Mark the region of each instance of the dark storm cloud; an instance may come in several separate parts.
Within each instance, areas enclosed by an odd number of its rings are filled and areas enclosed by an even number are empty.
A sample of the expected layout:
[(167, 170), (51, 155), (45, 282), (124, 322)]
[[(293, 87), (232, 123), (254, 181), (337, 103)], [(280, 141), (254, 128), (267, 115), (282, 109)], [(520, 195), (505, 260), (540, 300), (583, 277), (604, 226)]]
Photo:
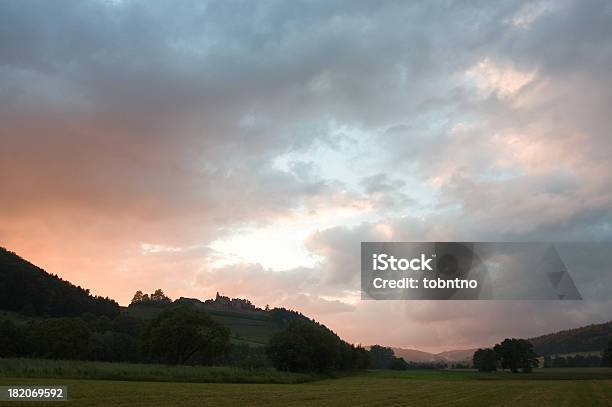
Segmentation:
[[(375, 124), (402, 113), (405, 90), (424, 87), (437, 66), (433, 59), (444, 36), (436, 30), (444, 13), (467, 14), (459, 7), (407, 7), (391, 2), (378, 7), (368, 3), (354, 3), (349, 11), (342, 2), (329, 4), (254, 2), (182, 3), (177, 6), (162, 2), (8, 2), (2, 4), (0, 49), (2, 94), (2, 173), (9, 175), (2, 185), (8, 212), (30, 208), (71, 206), (115, 214), (118, 209), (126, 216), (175, 217), (197, 213), (206, 222), (233, 217), (243, 220), (291, 209), (313, 192), (313, 186), (271, 168), (271, 160), (278, 154), (312, 145), (315, 139), (328, 137), (326, 127), (329, 119)], [(436, 24), (419, 27), (404, 24), (407, 19), (429, 18)], [(469, 22), (456, 17), (447, 30), (463, 31)], [(474, 48), (480, 29), (465, 31), (465, 40)], [(481, 11), (489, 24), (499, 11), (492, 9)], [(247, 199), (242, 199), (245, 184), (249, 185)], [(492, 30), (483, 24), (483, 34)], [(225, 210), (230, 199), (231, 212)]]

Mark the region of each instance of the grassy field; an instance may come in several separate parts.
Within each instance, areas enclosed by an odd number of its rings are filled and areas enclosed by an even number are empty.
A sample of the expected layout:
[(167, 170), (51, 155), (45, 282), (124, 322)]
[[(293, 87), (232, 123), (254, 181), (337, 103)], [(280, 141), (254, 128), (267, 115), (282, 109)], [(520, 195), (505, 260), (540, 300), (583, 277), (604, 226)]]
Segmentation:
[[(164, 383), (88, 380), (0, 378), (0, 385), (31, 384), (64, 384), (69, 386), (69, 405), (90, 406), (164, 406), (169, 405), (192, 406), (297, 406), (301, 405), (324, 406), (494, 406), (612, 406), (612, 370), (596, 372), (591, 369), (564, 369), (560, 371), (549, 372), (539, 371), (531, 375), (513, 375), (509, 373), (483, 374), (472, 372), (421, 371), (403, 372), (371, 372), (356, 376), (297, 384)], [(596, 373), (608, 379), (592, 379)], [(551, 380), (549, 374), (554, 374), (560, 380)], [(55, 404), (38, 402), (37, 406)], [(21, 404), (14, 401), (11, 405), (17, 406)]]
[(213, 382), (236, 383), (300, 383), (321, 378), (315, 376), (295, 373), (281, 372), (271, 368), (265, 368), (252, 370), (238, 367), (180, 366), (172, 366), (149, 364), (115, 363), (82, 361), (69, 361), (34, 359), (0, 359), (0, 376), (16, 378), (42, 378), (85, 379), (127, 381), (172, 382), (185, 382), (204, 383)]

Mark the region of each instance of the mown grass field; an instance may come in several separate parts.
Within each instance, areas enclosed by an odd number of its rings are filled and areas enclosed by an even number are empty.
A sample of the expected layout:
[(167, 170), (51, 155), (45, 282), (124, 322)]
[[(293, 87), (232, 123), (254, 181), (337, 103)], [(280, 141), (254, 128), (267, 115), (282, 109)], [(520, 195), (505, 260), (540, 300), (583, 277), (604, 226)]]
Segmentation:
[[(530, 375), (513, 375), (509, 373), (483, 374), (472, 372), (370, 372), (355, 376), (297, 384), (239, 384), (217, 383), (172, 383), (119, 381), (48, 379), (0, 378), (0, 385), (22, 384), (64, 384), (69, 386), (69, 405), (90, 406), (236, 406), (299, 406), (303, 405), (322, 406), (549, 406), (612, 406), (612, 370), (563, 369), (563, 371), (545, 372), (539, 371)], [(58, 404), (38, 402), (37, 406)], [(12, 402), (12, 406), (32, 404)]]
[(110, 380), (121, 381), (165, 382), (177, 382), (212, 383), (216, 382), (233, 383), (300, 383), (314, 380), (321, 377), (305, 374), (282, 372), (272, 368), (250, 369), (228, 366), (172, 366), (152, 364), (118, 363), (91, 361), (79, 361), (57, 360), (14, 358), (0, 358), (0, 376), (16, 378), (41, 378)]

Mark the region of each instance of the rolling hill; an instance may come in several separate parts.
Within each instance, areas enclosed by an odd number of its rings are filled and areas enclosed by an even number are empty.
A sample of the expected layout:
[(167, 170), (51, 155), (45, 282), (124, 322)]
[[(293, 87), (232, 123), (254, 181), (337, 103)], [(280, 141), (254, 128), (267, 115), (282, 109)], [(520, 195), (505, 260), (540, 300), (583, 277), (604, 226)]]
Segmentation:
[(119, 314), (119, 305), (111, 299), (91, 295), (88, 290), (84, 289), (47, 272), (20, 257), (16, 254), (0, 247), (0, 310), (19, 312), (27, 315), (50, 316), (77, 316), (87, 313), (112, 317)]
[[(88, 290), (73, 284), (36, 266), (4, 248), (0, 248), (0, 310), (6, 319), (18, 319), (73, 316), (79, 316), (87, 313), (113, 318), (121, 313), (143, 319), (149, 319), (155, 316), (164, 308), (159, 306), (143, 305), (121, 307), (114, 301), (106, 297), (92, 296)], [(206, 310), (214, 319), (230, 328), (233, 341), (258, 346), (266, 344), (270, 336), (293, 319), (315, 322), (298, 312), (279, 308), (264, 310), (254, 307), (248, 300), (232, 299), (218, 295), (216, 299), (203, 301), (190, 298), (179, 298), (173, 304), (189, 304)], [(529, 339), (533, 344), (535, 351), (541, 356), (577, 353), (600, 352), (606, 345), (612, 334), (612, 321), (544, 335)], [(395, 355), (411, 362), (461, 362), (470, 361), (476, 349), (454, 350), (438, 353), (431, 353), (412, 349), (394, 348)]]
[(606, 346), (610, 338), (612, 338), (612, 321), (604, 323), (595, 324), (544, 335), (529, 339), (534, 346), (534, 350), (541, 356), (588, 352), (601, 352)]
[(230, 328), (233, 342), (257, 346), (265, 345), (270, 337), (289, 322), (297, 319), (317, 324), (315, 321), (298, 312), (281, 308), (263, 310), (252, 305), (249, 300), (236, 298), (232, 299), (217, 294), (217, 298), (204, 301), (192, 298), (180, 298), (172, 302), (139, 304), (122, 307), (115, 301), (106, 297), (92, 296), (88, 290), (62, 279), (58, 276), (49, 273), (8, 250), (0, 247), (0, 318), (22, 323), (32, 319), (42, 320), (48, 317), (72, 317), (90, 314), (112, 318), (124, 315), (146, 320), (151, 319), (167, 307), (173, 305), (191, 305), (206, 310), (214, 320)]
[(471, 362), (472, 356), (476, 349), (456, 350), (447, 351), (439, 353), (430, 353), (414, 349), (396, 348), (392, 348), (396, 357), (401, 357), (408, 362), (424, 363), (437, 362), (453, 363), (456, 362)]
[[(274, 310), (262, 313), (250, 312), (237, 312), (229, 310), (221, 310), (207, 306), (202, 302), (198, 300), (180, 298), (173, 303), (178, 304), (188, 304), (206, 310), (211, 317), (216, 321), (228, 327), (232, 334), (232, 341), (236, 343), (243, 343), (255, 346), (261, 346), (266, 344), (270, 336), (282, 327), (274, 317)], [(122, 307), (122, 313), (138, 318), (151, 319), (165, 308), (148, 305), (131, 305), (128, 307)]]
[[(552, 333), (528, 339), (534, 345), (534, 349), (537, 354), (541, 356), (563, 355), (580, 354), (584, 355), (595, 354), (600, 354), (605, 347), (612, 336), (612, 321), (604, 323), (590, 325)], [(447, 351), (434, 354), (413, 349), (393, 348), (396, 356), (404, 358), (405, 360), (419, 363), (432, 362), (471, 362), (472, 357), (476, 349), (456, 350)]]
[(469, 361), (471, 363), (474, 352), (479, 348), (472, 348), (470, 349), (454, 350), (442, 352), (436, 355), (445, 359), (450, 362), (464, 362)]

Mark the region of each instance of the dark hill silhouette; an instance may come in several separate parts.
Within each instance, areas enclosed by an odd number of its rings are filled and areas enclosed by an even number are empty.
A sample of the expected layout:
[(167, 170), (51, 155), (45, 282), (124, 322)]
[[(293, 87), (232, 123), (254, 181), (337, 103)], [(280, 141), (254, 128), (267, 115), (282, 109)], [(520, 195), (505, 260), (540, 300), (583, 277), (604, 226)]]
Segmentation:
[(436, 363), (440, 362), (445, 363), (466, 362), (470, 362), (474, 353), (477, 349), (468, 349), (454, 350), (437, 353), (424, 352), (416, 349), (398, 348), (394, 347), (393, 349), (395, 356), (402, 358), (408, 362), (423, 363)]
[(541, 356), (585, 352), (599, 352), (603, 350), (612, 336), (612, 321), (604, 323), (595, 324), (544, 335), (529, 339), (534, 346), (535, 352)]
[(95, 315), (113, 317), (119, 314), (119, 306), (114, 300), (98, 296), (92, 296), (89, 291), (62, 279), (56, 275), (50, 274), (20, 257), (16, 254), (0, 247), (0, 309), (18, 312), (28, 315), (59, 317), (68, 316), (78, 316), (88, 312)]
[(166, 308), (175, 305), (188, 305), (205, 310), (215, 320), (230, 328), (233, 342), (245, 343), (251, 345), (265, 345), (273, 334), (285, 327), (292, 321), (298, 321), (315, 324), (325, 330), (334, 333), (330, 329), (299, 312), (282, 308), (264, 309), (258, 308), (251, 304), (249, 300), (243, 299), (231, 299), (217, 294), (215, 299), (202, 301), (198, 299), (181, 297), (170, 303), (163, 303), (152, 301), (147, 302), (133, 303), (121, 310), (126, 314), (135, 318), (152, 319)]
[(73, 284), (36, 266), (12, 252), (0, 247), (0, 310), (14, 312), (14, 318), (20, 319), (19, 315), (41, 317), (69, 317), (80, 316), (87, 313), (108, 317), (112, 319), (121, 314), (140, 319), (150, 320), (166, 308), (175, 305), (189, 305), (204, 309), (216, 320), (229, 328), (232, 332), (234, 341), (253, 345), (263, 345), (267, 343), (270, 336), (295, 319), (315, 324), (326, 330), (332, 331), (322, 325), (298, 312), (282, 308), (266, 309), (257, 308), (246, 299), (231, 299), (218, 294), (215, 299), (203, 301), (191, 298), (179, 298), (175, 302), (166, 297), (164, 301), (145, 301), (125, 307), (120, 307), (117, 302), (109, 298), (91, 295), (89, 290)]
[[(162, 308), (139, 306), (119, 307), (118, 303), (110, 298), (90, 295), (89, 290), (75, 285), (32, 264), (12, 252), (0, 247), (0, 310), (10, 311), (32, 316), (53, 317), (66, 317), (79, 316), (87, 313), (114, 318), (122, 311), (128, 315), (141, 318), (153, 318)], [(214, 300), (201, 301), (197, 299), (181, 298), (171, 303), (163, 303), (164, 307), (173, 304), (189, 304), (206, 309), (213, 317), (231, 329), (237, 340), (265, 345), (270, 335), (294, 320), (313, 323), (333, 332), (324, 326), (298, 312), (281, 308), (265, 310), (256, 307), (244, 299), (232, 299), (218, 295)], [(529, 339), (537, 353), (542, 356), (584, 352), (599, 352), (604, 349), (612, 333), (612, 321), (543, 335)], [(431, 354), (414, 350), (395, 349), (406, 352), (405, 358), (409, 360), (464, 360), (467, 350), (442, 352), (438, 354)]]
[[(608, 342), (609, 338), (612, 338), (612, 321), (599, 324), (593, 324), (572, 329), (555, 332), (528, 339), (534, 346), (534, 351), (540, 356), (560, 355), (591, 352), (599, 353), (605, 348)], [(438, 361), (457, 362), (470, 361), (473, 353), (477, 349), (459, 350), (453, 350), (434, 354), (411, 349), (394, 348), (396, 355), (402, 357), (406, 360), (420, 362)]]

